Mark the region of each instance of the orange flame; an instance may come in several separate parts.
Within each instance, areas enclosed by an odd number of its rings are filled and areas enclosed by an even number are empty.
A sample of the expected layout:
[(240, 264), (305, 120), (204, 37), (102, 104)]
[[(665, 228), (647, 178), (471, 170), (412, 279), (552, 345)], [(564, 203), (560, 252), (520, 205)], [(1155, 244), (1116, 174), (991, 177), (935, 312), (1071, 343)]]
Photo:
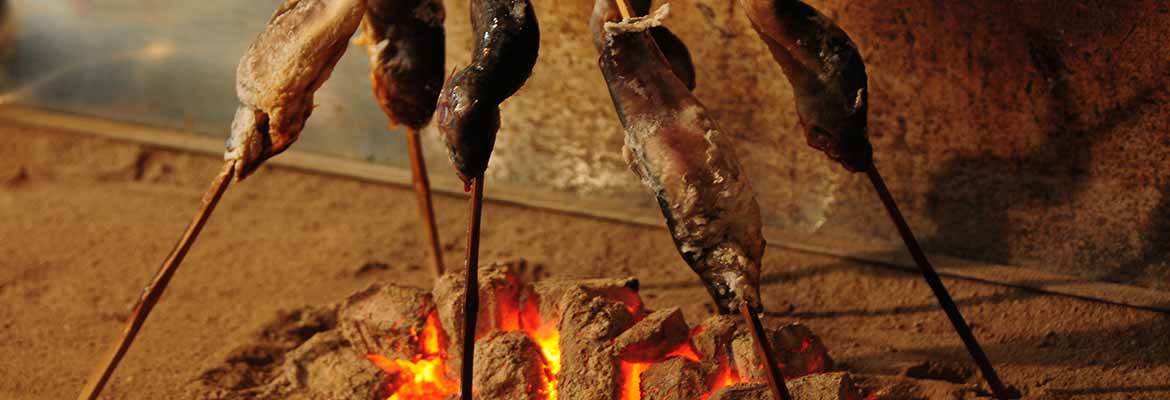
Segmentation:
[(555, 321), (543, 325), (534, 331), (527, 332), (531, 338), (535, 341), (545, 358), (547, 371), (544, 392), (548, 400), (557, 400), (558, 396), (556, 375), (559, 373), (561, 366), (559, 343), (559, 333)]
[(640, 388), (641, 374), (647, 370), (652, 364), (648, 363), (634, 363), (622, 362), (620, 364), (623, 380), (620, 386), (621, 391), (620, 396), (620, 400), (641, 400), (641, 390)]
[[(419, 341), (420, 353), (410, 360), (398, 359), (392, 360), (380, 354), (368, 354), (366, 358), (386, 373), (388, 393), (392, 393), (385, 400), (441, 400), (459, 393), (458, 382), (446, 379), (446, 365), (445, 338), (436, 313), (432, 312), (428, 316), (421, 334), (411, 330), (411, 335)], [(544, 368), (543, 387), (538, 390), (546, 400), (558, 400), (557, 375), (561, 369), (561, 357), (559, 343), (558, 320), (543, 321), (539, 311), (539, 306), (535, 296), (529, 292), (521, 294), (512, 293), (498, 296), (496, 321), (501, 331), (515, 331), (524, 332), (536, 343), (544, 358)], [(641, 400), (641, 375), (654, 363), (621, 362), (620, 400)], [(708, 390), (701, 398), (706, 400), (717, 390), (746, 381), (734, 371), (726, 354), (719, 354), (717, 374), (708, 384)], [(693, 342), (689, 340), (667, 354), (666, 358), (677, 357), (700, 364), (704, 359), (695, 349)], [(631, 311), (641, 311), (642, 303), (636, 298), (622, 300)], [(698, 326), (690, 332), (691, 339), (703, 331), (704, 327)], [(811, 343), (805, 342), (800, 351), (809, 350)]]
[(743, 379), (732, 369), (727, 355), (720, 357), (719, 368), (716, 376), (711, 383), (710, 391), (702, 396), (702, 400), (707, 400), (714, 392), (725, 387), (730, 386), (747, 381)]
[(432, 312), (427, 318), (421, 337), (412, 329), (412, 335), (419, 340), (421, 351), (413, 360), (389, 359), (383, 355), (374, 353), (367, 354), (366, 358), (394, 379), (387, 386), (392, 394), (385, 400), (425, 400), (440, 399), (458, 392), (458, 385), (446, 379), (445, 372), (445, 353), (441, 347), (441, 337), (442, 333), (436, 314)]
[(691, 362), (698, 363), (702, 360), (695, 350), (692, 344), (688, 341), (671, 352), (667, 354), (666, 358), (675, 357), (681, 357)]

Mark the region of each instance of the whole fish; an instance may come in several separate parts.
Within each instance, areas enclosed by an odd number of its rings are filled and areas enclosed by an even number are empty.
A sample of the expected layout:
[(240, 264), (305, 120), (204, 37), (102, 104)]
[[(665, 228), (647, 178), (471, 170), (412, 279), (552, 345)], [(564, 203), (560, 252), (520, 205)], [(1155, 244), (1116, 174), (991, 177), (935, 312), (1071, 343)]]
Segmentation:
[(499, 104), (516, 92), (527, 80), (537, 60), (540, 39), (538, 22), (529, 0), (472, 0), (471, 5), (472, 33), (476, 39), (471, 64), (457, 72), (446, 82), (439, 99), (439, 128), (457, 173), (465, 183), (482, 176), (486, 170), (500, 122)]
[(864, 62), (856, 46), (846, 33), (830, 19), (812, 7), (798, 0), (739, 0), (757, 33), (764, 41), (794, 89), (797, 112), (808, 143), (853, 172), (868, 171), (873, 165), (872, 147), (867, 136), (868, 94), (868, 81)]
[(362, 21), (359, 43), (364, 44), (370, 59), (371, 79), (375, 96), (383, 110), (394, 124), (404, 125), (415, 130), (421, 129), (431, 120), (437, 105), (437, 100), (445, 78), (445, 52), (444, 9), (440, 0), (366, 0), (367, 11)]
[(235, 114), (224, 158), (236, 161), (236, 180), (243, 180), (265, 161), (288, 148), (299, 136), (314, 107), (313, 98), (315, 92), (329, 77), (335, 65), (343, 54), (365, 11), (365, 0), (286, 0), (273, 15), (266, 28), (255, 40), (242, 58), (238, 66), (236, 91), (240, 104)]
[(619, 117), (626, 133), (624, 153), (631, 168), (655, 195), (679, 252), (690, 267), (700, 277), (722, 313), (733, 313), (743, 301), (754, 309), (760, 309), (759, 294), (760, 265), (765, 243), (761, 231), (760, 210), (751, 186), (742, 172), (734, 151), (704, 107), (692, 94), (684, 81), (673, 71), (669, 62), (657, 49), (652, 34), (636, 27), (646, 21), (622, 21), (613, 0), (597, 0), (591, 22), (594, 40), (600, 54), (600, 66)]

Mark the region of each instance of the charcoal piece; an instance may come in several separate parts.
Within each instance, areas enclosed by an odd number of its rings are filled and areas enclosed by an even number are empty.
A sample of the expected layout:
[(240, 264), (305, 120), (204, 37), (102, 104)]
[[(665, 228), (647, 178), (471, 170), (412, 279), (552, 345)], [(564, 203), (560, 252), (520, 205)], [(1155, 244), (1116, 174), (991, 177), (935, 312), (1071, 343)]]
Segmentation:
[(715, 360), (726, 353), (727, 345), (737, 336), (748, 335), (746, 327), (742, 325), (740, 317), (717, 315), (705, 319), (699, 327), (700, 331), (692, 340), (697, 352), (706, 359)]
[(225, 398), (232, 399), (275, 399), (298, 398), (368, 398), (372, 391), (376, 391), (383, 374), (378, 368), (366, 361), (357, 350), (349, 346), (349, 342), (335, 330), (318, 334), (285, 355), (285, 360), (280, 369), (281, 373), (265, 385), (251, 390), (233, 393)]
[(809, 375), (789, 381), (788, 386), (795, 400), (859, 400), (861, 397), (850, 374), (843, 372), (835, 373), (822, 373)]
[(313, 398), (344, 398), (367, 397), (370, 391), (375, 389), (382, 372), (365, 360), (360, 353), (350, 346), (333, 331), (313, 336), (315, 337), (287, 355), (283, 376), (277, 380), (289, 383), (288, 392), (306, 391), (313, 394)]
[(663, 361), (666, 355), (683, 345), (689, 340), (689, 329), (681, 311), (677, 306), (669, 309), (653, 312), (620, 335), (614, 342), (614, 347), (622, 361), (647, 363)]
[(410, 359), (421, 353), (422, 348), (419, 337), (425, 326), (428, 315), (435, 311), (435, 306), (430, 294), (420, 289), (388, 284), (375, 284), (348, 297), (340, 307), (338, 322), (342, 335), (356, 348), (392, 358)]
[(524, 286), (512, 268), (512, 264), (502, 263), (496, 263), (479, 270), (480, 309), (476, 337), (480, 338), (494, 330), (519, 330), (519, 305), (520, 295)]
[(439, 320), (446, 333), (447, 341), (446, 349), (448, 357), (446, 363), (447, 376), (459, 376), (461, 365), (463, 322), (462, 314), (465, 303), (464, 289), (466, 281), (463, 276), (462, 272), (450, 272), (437, 279), (432, 292)]
[(477, 341), (474, 371), (474, 386), (477, 398), (494, 399), (537, 400), (546, 398), (544, 390), (549, 379), (543, 355), (535, 342), (522, 332), (494, 332)]
[(699, 399), (706, 391), (704, 372), (699, 365), (682, 358), (673, 357), (663, 362), (654, 364), (641, 374), (640, 389), (643, 400), (684, 400)]
[(572, 288), (562, 297), (563, 311), (559, 326), (562, 369), (557, 376), (559, 400), (605, 400), (618, 398), (621, 373), (619, 362), (610, 343), (619, 335), (634, 324), (634, 318), (624, 304), (595, 296), (581, 288)]
[[(842, 373), (816, 374), (810, 375), (787, 382), (787, 386), (794, 400), (861, 400), (858, 389), (854, 386), (850, 374)], [(772, 394), (765, 383), (742, 383), (720, 389), (711, 395), (709, 400), (772, 400)]]
[(784, 365), (782, 370), (786, 376), (794, 377), (831, 371), (834, 367), (834, 363), (823, 341), (805, 325), (798, 323), (791, 323), (782, 326), (771, 332), (770, 340), (779, 362)]
[[(480, 300), (477, 324), (476, 337), (480, 338), (495, 330), (518, 330), (518, 308), (522, 292), (529, 291), (514, 271), (516, 263), (496, 263), (479, 269), (479, 294)], [(437, 306), (439, 319), (445, 331), (448, 344), (447, 352), (450, 356), (446, 365), (450, 376), (458, 376), (461, 363), (463, 322), (464, 294), (466, 282), (464, 271), (449, 272), (438, 279), (432, 292)]]
[(643, 312), (641, 297), (638, 294), (639, 283), (637, 279), (631, 278), (618, 279), (601, 278), (597, 279), (573, 280), (565, 280), (551, 279), (538, 282), (533, 286), (539, 301), (540, 318), (544, 321), (559, 320), (565, 302), (563, 301), (565, 294), (574, 289), (582, 290), (595, 296), (624, 304), (631, 313), (636, 315)]
[[(827, 372), (832, 368), (833, 362), (823, 342), (806, 325), (795, 323), (767, 330), (768, 339), (777, 362), (785, 379), (792, 379), (806, 375)], [(765, 380), (767, 372), (762, 368), (763, 364), (755, 350), (751, 336), (737, 336), (732, 342), (733, 354), (741, 376), (749, 380), (758, 381)]]
[(707, 400), (773, 400), (766, 384), (760, 383), (740, 383), (716, 390)]

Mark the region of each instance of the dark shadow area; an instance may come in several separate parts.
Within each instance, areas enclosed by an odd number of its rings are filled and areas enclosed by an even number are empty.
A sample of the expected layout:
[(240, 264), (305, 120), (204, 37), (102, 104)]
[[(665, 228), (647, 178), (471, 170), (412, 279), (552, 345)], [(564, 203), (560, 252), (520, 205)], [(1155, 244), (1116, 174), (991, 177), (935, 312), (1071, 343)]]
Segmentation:
[[(998, 364), (1018, 366), (1057, 366), (1070, 367), (1123, 366), (1139, 368), (1152, 368), (1170, 365), (1170, 337), (1164, 334), (1170, 331), (1170, 318), (1162, 317), (1114, 329), (1088, 329), (1067, 333), (1039, 332), (1035, 335), (1013, 339), (998, 343), (990, 340), (984, 340), (982, 345), (992, 360)], [(934, 357), (944, 356), (957, 361), (967, 359), (966, 349), (955, 339), (953, 345), (917, 347), (899, 349), (899, 353), (908, 353)], [(860, 355), (847, 358), (850, 364), (871, 366), (888, 364), (891, 355), (885, 352)]]
[[(1129, 260), (1120, 267), (1103, 277), (1106, 280), (1118, 282), (1130, 282), (1144, 280), (1160, 280), (1170, 286), (1170, 282), (1166, 279), (1170, 274), (1165, 268), (1170, 266), (1170, 179), (1163, 185), (1158, 190), (1162, 195), (1160, 200), (1153, 210), (1147, 224), (1140, 230), (1152, 245), (1145, 248), (1139, 256)], [(1163, 270), (1156, 270), (1160, 263)]]
[[(1017, 216), (1072, 203), (1087, 189), (1089, 179), (1109, 179), (1101, 176), (1091, 177), (1088, 172), (1094, 164), (1093, 147), (1151, 112), (1167, 106), (1153, 100), (1170, 89), (1170, 70), (1164, 70), (1158, 78), (1121, 102), (1091, 118), (1081, 104), (1081, 96), (1089, 95), (1074, 90), (1073, 79), (1085, 79), (1093, 71), (1071, 71), (1066, 63), (1064, 52), (1075, 52), (1057, 39), (1031, 30), (1027, 35), (1030, 60), (1044, 81), (1044, 87), (1030, 90), (1045, 90), (1049, 109), (1043, 119), (1050, 128), (1045, 142), (1030, 149), (1020, 156), (1006, 157), (989, 153), (955, 157), (931, 177), (926, 203), (927, 214), (939, 229), (936, 235), (926, 240), (925, 247), (932, 250), (1000, 263), (1012, 263), (1020, 246), (1008, 242), (1010, 230)], [(1109, 254), (1094, 247), (1093, 238), (1067, 237), (1067, 228), (1043, 228), (1028, 233), (1038, 235), (1051, 235), (1052, 244), (1077, 248), (1064, 253), (1077, 253), (1068, 260), (1043, 260), (1069, 274), (1069, 269), (1089, 270), (1093, 277), (1133, 284), (1149, 284), (1149, 278), (1142, 282), (1134, 281), (1155, 272), (1148, 269), (1170, 263), (1170, 184), (1160, 186), (1161, 200), (1151, 212), (1150, 223), (1141, 230), (1148, 239), (1138, 258), (1117, 262), (1118, 254)], [(1090, 271), (1097, 265), (1112, 266), (1109, 271)], [(1079, 122), (1088, 119), (1099, 121), (1088, 125)], [(1042, 238), (1031, 238), (1032, 243)]]

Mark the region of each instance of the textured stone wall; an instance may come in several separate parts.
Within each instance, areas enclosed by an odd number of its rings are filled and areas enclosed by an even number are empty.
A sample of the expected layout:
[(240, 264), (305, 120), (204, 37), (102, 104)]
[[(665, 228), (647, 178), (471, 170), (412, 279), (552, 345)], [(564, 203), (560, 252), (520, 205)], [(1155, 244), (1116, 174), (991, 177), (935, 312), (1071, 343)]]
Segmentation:
[[(1072, 274), (1170, 288), (1170, 34), (1170, 1), (972, 0), (828, 0), (809, 2), (837, 20), (857, 41), (870, 70), (871, 133), (882, 172), (930, 250), (971, 259), (1039, 267)], [(714, 113), (726, 134), (733, 137), (756, 187), (769, 226), (789, 233), (892, 240), (893, 232), (863, 176), (851, 176), (804, 145), (792, 109), (791, 91), (735, 2), (723, 0), (674, 0), (667, 24), (689, 44), (698, 67), (698, 95)], [(589, 42), (587, 20), (593, 4), (587, 0), (535, 1), (543, 34), (540, 62), (530, 83), (504, 106), (504, 124), (489, 174), (495, 179), (521, 184), (537, 184), (587, 195), (635, 199), (632, 207), (650, 207), (649, 200), (620, 160), (621, 132), (596, 65), (596, 54)], [(450, 68), (467, 63), (470, 46), (466, 2), (448, 1)]]

